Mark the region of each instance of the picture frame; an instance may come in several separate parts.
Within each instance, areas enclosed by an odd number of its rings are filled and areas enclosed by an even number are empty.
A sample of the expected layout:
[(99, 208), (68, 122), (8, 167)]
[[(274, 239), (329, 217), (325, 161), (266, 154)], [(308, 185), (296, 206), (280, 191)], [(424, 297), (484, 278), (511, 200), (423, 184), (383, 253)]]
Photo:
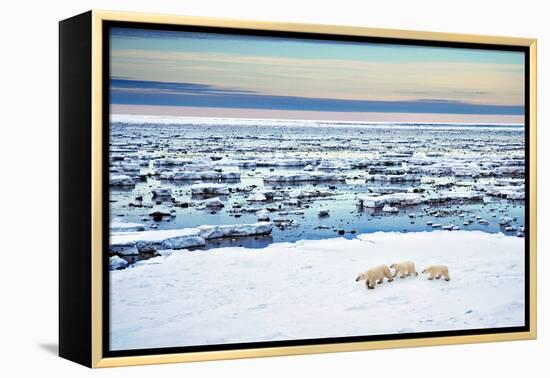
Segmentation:
[[(59, 154), (60, 158), (59, 290), (59, 356), (89, 367), (104, 367), (319, 353), (535, 339), (537, 330), (536, 227), (537, 179), (536, 94), (536, 39), (397, 30), (327, 25), (278, 23), (166, 15), (102, 11), (95, 10), (61, 21), (59, 25)], [(522, 124), (522, 142), (524, 172), (506, 179), (523, 180), (524, 196), (521, 204), (509, 205), (523, 212), (519, 224), (526, 230), (521, 238), (524, 258), (522, 262), (523, 303), (512, 302), (521, 308), (523, 324), (516, 326), (452, 329), (433, 331), (413, 330), (394, 333), (339, 335), (286, 339), (241, 341), (236, 335), (234, 342), (142, 347), (131, 334), (128, 339), (138, 344), (135, 348), (111, 350), (113, 335), (109, 329), (114, 315), (110, 300), (110, 256), (116, 255), (110, 248), (112, 206), (116, 201), (110, 201), (110, 157), (112, 114), (114, 106), (130, 102), (112, 103), (118, 89), (112, 85), (114, 67), (125, 67), (112, 60), (112, 50), (122, 43), (112, 38), (112, 28), (180, 33), (203, 33), (210, 35), (250, 36), (261, 47), (262, 39), (276, 38), (338, 44), (372, 44), (453, 49), (470, 49), (481, 53), (487, 51), (522, 53), (522, 97), (521, 110)], [(462, 98), (455, 102), (446, 99), (430, 101), (432, 105), (465, 106)], [(142, 35), (129, 45), (135, 50), (143, 47), (143, 40), (151, 37)], [(325, 112), (324, 107), (337, 106), (326, 101), (311, 105)], [(297, 103), (298, 94), (285, 97), (285, 103)], [(427, 104), (422, 97), (416, 97), (415, 106)], [(365, 290), (362, 285), (360, 295), (382, 292)], [(120, 62), (130, 62), (135, 55), (128, 54)], [(140, 89), (121, 86), (124, 93)], [(220, 88), (209, 89), (207, 93), (217, 95)], [(153, 144), (149, 152), (152, 157), (158, 145)], [(228, 99), (216, 99), (216, 108)], [(159, 91), (159, 87), (148, 87), (141, 90)], [(267, 100), (276, 103), (278, 92)], [(358, 202), (362, 208), (366, 197), (360, 197)], [(336, 112), (352, 112), (351, 107)], [(221, 111), (212, 117), (225, 117)], [(357, 266), (358, 273), (367, 267)], [(350, 285), (354, 284), (355, 276), (350, 278)], [(473, 104), (476, 109), (485, 105)], [(280, 241), (296, 242), (285, 238)], [(397, 113), (410, 114), (397, 109)], [(199, 108), (209, 108), (203, 103)], [(454, 124), (446, 119), (445, 124)]]

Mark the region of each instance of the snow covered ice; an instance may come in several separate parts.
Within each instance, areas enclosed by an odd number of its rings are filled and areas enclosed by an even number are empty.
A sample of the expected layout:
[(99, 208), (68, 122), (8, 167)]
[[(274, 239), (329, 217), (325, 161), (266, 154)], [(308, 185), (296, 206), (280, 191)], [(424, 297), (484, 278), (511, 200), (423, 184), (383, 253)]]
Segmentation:
[(111, 232), (110, 245), (111, 251), (115, 253), (128, 254), (138, 254), (140, 251), (145, 252), (153, 252), (165, 249), (179, 249), (203, 246), (206, 244), (204, 239), (210, 239), (232, 237), (243, 237), (259, 235), (266, 235), (272, 233), (273, 224), (265, 221), (252, 224), (218, 225), (204, 225), (193, 228), (162, 230), (155, 230), (140, 232)]
[[(440, 231), (402, 234), (398, 233), (363, 234), (352, 240), (338, 238), (272, 244), (263, 250), (235, 247), (216, 249), (209, 253), (180, 251), (138, 263), (132, 268), (111, 272), (111, 346), (114, 350), (125, 349), (300, 339), (519, 326), (524, 324), (524, 260), (522, 239), (498, 234), (459, 231), (451, 232)], [(369, 267), (413, 259), (418, 270), (435, 263), (446, 264), (450, 270), (451, 281), (436, 280), (430, 281), (422, 275), (382, 283), (373, 290), (366, 290), (364, 283), (354, 282), (358, 273)]]

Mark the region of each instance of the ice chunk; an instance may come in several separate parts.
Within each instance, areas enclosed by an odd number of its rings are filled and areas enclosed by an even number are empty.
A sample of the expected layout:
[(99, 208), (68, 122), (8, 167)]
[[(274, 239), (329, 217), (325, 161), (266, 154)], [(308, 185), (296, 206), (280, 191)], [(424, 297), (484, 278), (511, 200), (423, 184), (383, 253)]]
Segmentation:
[(320, 197), (326, 197), (334, 195), (334, 193), (329, 191), (313, 190), (305, 190), (303, 191), (292, 191), (289, 193), (289, 197), (294, 198), (302, 199), (306, 199)]
[(214, 209), (219, 208), (223, 208), (224, 206), (223, 202), (217, 197), (213, 197), (215, 198), (210, 198), (205, 200), (201, 203), (204, 207)]
[(167, 216), (171, 215), (172, 211), (176, 211), (169, 208), (165, 206), (160, 205), (152, 208), (149, 213), (150, 216)]
[(382, 209), (383, 212), (396, 213), (400, 212), (398, 211), (400, 210), (396, 207), (393, 207), (389, 205), (386, 204)]
[(136, 186), (134, 181), (130, 176), (126, 175), (117, 174), (115, 175), (111, 175), (110, 178), (109, 184), (110, 186), (119, 187), (132, 187)]
[(525, 199), (525, 185), (510, 185), (508, 186), (489, 186), (484, 188), (484, 189), (488, 195), (513, 200), (521, 200)]
[(156, 188), (152, 190), (153, 198), (162, 197), (171, 197), (172, 195), (172, 190), (169, 188)]
[(320, 162), (320, 163), (317, 167), (317, 169), (322, 170), (339, 170), (348, 169), (351, 167), (350, 166), (346, 164), (342, 164), (341, 162), (337, 161), (328, 160), (324, 160)]
[(524, 185), (525, 180), (524, 179), (506, 178), (498, 178), (496, 179), (495, 180), (495, 185), (500, 186), (518, 186)]
[(454, 192), (448, 191), (450, 192), (442, 192), (438, 194), (435, 194), (427, 198), (426, 197), (426, 202), (435, 203), (439, 202), (454, 201), (479, 201), (483, 200), (483, 196), (481, 193), (473, 191)]
[(254, 202), (255, 201), (259, 202), (273, 199), (276, 193), (275, 191), (269, 190), (257, 190), (248, 197), (247, 200), (250, 201)]
[(389, 194), (403, 192), (413, 192), (414, 190), (412, 187), (405, 190), (404, 189), (403, 187), (369, 187), (368, 190), (370, 193), (383, 194)]
[(460, 177), (477, 177), (481, 174), (480, 168), (474, 165), (470, 165), (468, 166), (458, 166), (452, 167), (452, 172), (455, 176)]
[(525, 198), (525, 192), (517, 191), (504, 191), (500, 193), (504, 195), (505, 195), (507, 199), (516, 200), (524, 200)]
[(415, 193), (392, 193), (394, 194), (389, 194), (377, 196), (358, 196), (359, 205), (366, 207), (373, 208), (382, 207), (385, 205), (397, 204), (404, 205), (416, 205), (422, 203), (422, 195)]
[(201, 237), (207, 239), (229, 237), (250, 236), (257, 235), (266, 235), (272, 233), (273, 224), (269, 222), (260, 222), (253, 224), (218, 225), (199, 226), (199, 228)]
[(291, 167), (302, 167), (318, 163), (320, 159), (314, 158), (307, 158), (300, 157), (296, 158), (276, 158), (265, 160), (258, 161), (256, 165), (260, 167), (270, 167), (274, 166)]
[(112, 270), (118, 270), (126, 268), (128, 266), (128, 262), (122, 258), (118, 256), (113, 256), (109, 258), (109, 269)]
[(175, 172), (167, 171), (162, 173), (158, 176), (164, 180), (184, 181), (217, 180), (240, 180), (240, 172), (229, 172), (207, 171), (177, 171)]
[(213, 184), (204, 183), (196, 184), (191, 187), (191, 191), (192, 195), (229, 195), (229, 190), (227, 186), (223, 184), (219, 184), (211, 183)]
[(135, 177), (139, 176), (140, 171), (140, 167), (139, 163), (135, 162), (127, 161), (123, 161), (125, 162), (120, 162), (114, 163), (110, 166), (109, 171), (113, 173), (117, 173), (130, 176)]
[(330, 211), (328, 210), (330, 209), (320, 209), (318, 215), (322, 217), (327, 216), (329, 216)]
[(264, 209), (257, 212), (256, 211), (257, 220), (260, 221), (269, 221), (270, 219), (270, 214), (268, 210), (267, 210)]
[(110, 224), (109, 228), (111, 232), (128, 231), (144, 231), (146, 227), (142, 224), (138, 223), (134, 223), (121, 221), (117, 219), (114, 219)]
[(263, 181), (267, 182), (326, 182), (345, 181), (347, 176), (340, 174), (329, 173), (319, 172), (312, 172), (310, 173), (282, 174), (277, 174), (265, 176)]
[(165, 180), (185, 181), (206, 180), (215, 180), (219, 178), (219, 173), (214, 171), (206, 171), (202, 172), (190, 171), (179, 171), (175, 172), (163, 172), (159, 175), (160, 179)]
[(240, 178), (240, 173), (238, 172), (220, 172), (219, 175), (219, 179), (222, 180), (239, 180)]
[(122, 255), (135, 255), (139, 254), (139, 252), (135, 242), (131, 241), (124, 241), (118, 242), (111, 240), (110, 248), (110, 252), (115, 253)]
[(162, 249), (183, 249), (193, 247), (198, 247), (203, 246), (207, 243), (203, 237), (196, 235), (184, 235), (182, 236), (177, 236), (165, 239), (162, 241), (161, 246)]
[(284, 200), (284, 204), (291, 206), (301, 206), (301, 200), (297, 198), (291, 198), (285, 201)]
[(504, 167), (499, 167), (494, 170), (494, 173), (498, 176), (506, 176), (519, 175), (521, 176), (525, 174), (525, 167), (523, 166), (502, 166)]
[(110, 251), (114, 253), (125, 254), (135, 254), (148, 252), (150, 253), (162, 249), (162, 244), (164, 240), (172, 238), (183, 238), (195, 236), (199, 236), (199, 228), (186, 228), (184, 229), (178, 229), (158, 231), (154, 230), (138, 232), (117, 232), (111, 233), (110, 244)]
[(501, 217), (499, 223), (502, 226), (507, 226), (511, 224), (513, 220), (512, 218), (508, 217)]
[(266, 201), (267, 199), (266, 195), (262, 192), (259, 191), (249, 195), (247, 199), (249, 201), (258, 201), (256, 202)]
[(182, 166), (192, 164), (195, 162), (191, 159), (183, 159), (165, 158), (161, 158), (163, 159), (158, 159), (154, 161), (154, 166), (159, 167), (167, 167)]
[(416, 175), (410, 174), (388, 175), (382, 174), (376, 175), (369, 175), (366, 180), (369, 181), (381, 181), (396, 182), (419, 181), (421, 180), (421, 177)]

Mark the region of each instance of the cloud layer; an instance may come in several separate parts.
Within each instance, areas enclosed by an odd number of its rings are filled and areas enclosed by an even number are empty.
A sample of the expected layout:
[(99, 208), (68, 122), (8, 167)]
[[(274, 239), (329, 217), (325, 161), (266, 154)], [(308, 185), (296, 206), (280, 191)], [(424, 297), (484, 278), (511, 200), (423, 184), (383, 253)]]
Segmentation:
[(143, 105), (175, 106), (253, 109), (321, 111), (334, 112), (377, 112), (410, 113), (497, 114), (523, 115), (523, 106), (479, 104), (454, 100), (449, 100), (422, 98), (413, 100), (354, 100), (289, 96), (271, 95), (250, 91), (246, 91), (200, 84), (126, 80), (128, 79), (112, 79), (110, 95), (112, 104)]
[(516, 52), (357, 43), (346, 43), (266, 37), (230, 36), (180, 32), (153, 32), (141, 30), (117, 29), (111, 36), (110, 64), (112, 81), (112, 102), (116, 104), (163, 105), (234, 108), (370, 112), (421, 112), (471, 114), (523, 114), (524, 95), (524, 67), (522, 53)]

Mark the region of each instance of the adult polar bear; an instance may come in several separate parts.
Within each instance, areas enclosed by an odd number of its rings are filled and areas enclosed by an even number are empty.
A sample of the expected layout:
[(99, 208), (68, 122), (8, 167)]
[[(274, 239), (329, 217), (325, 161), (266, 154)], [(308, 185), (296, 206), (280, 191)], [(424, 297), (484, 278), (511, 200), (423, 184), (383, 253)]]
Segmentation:
[(356, 282), (363, 280), (367, 281), (366, 282), (367, 289), (374, 289), (376, 284), (380, 284), (383, 283), (384, 277), (387, 278), (388, 282), (394, 281), (390, 270), (387, 265), (380, 265), (370, 269), (365, 272), (359, 274), (356, 279)]

